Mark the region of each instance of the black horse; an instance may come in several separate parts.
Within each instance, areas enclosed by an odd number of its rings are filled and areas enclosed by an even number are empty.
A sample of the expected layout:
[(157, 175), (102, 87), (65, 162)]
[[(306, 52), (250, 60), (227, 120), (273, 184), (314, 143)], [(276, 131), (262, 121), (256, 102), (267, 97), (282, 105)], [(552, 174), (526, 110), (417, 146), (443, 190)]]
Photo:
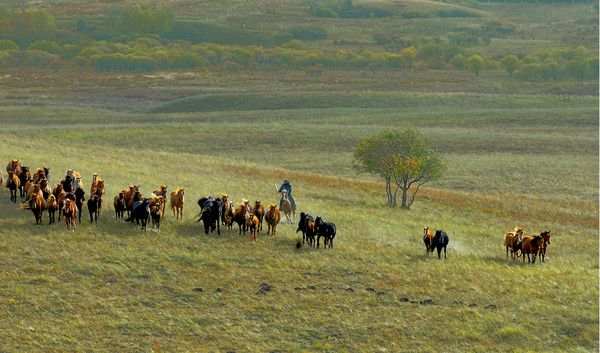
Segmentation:
[(149, 199), (147, 198), (140, 201), (136, 201), (131, 212), (130, 218), (126, 219), (126, 221), (131, 221), (131, 222), (135, 221), (137, 225), (141, 225), (142, 230), (146, 230), (146, 226), (148, 222), (150, 215), (149, 203)]
[(77, 208), (78, 208), (78, 220), (80, 224), (81, 222), (82, 209), (85, 199), (85, 191), (81, 188), (77, 188), (74, 192), (75, 199)]
[(307, 213), (301, 212), (300, 216), (300, 220), (296, 232), (301, 231), (303, 238), (303, 243), (308, 242), (310, 246), (314, 246), (314, 221), (315, 221), (313, 217)]
[(29, 168), (25, 166), (21, 166), (21, 171), (19, 175), (18, 176), (20, 180), (20, 184), (19, 189), (20, 196), (22, 199), (25, 195), (25, 186), (27, 182), (27, 181), (31, 180), (32, 177)]
[(97, 223), (99, 212), (99, 199), (97, 195), (94, 195), (88, 200), (87, 205), (90, 216), (91, 223)]
[(209, 234), (209, 228), (211, 233), (216, 229), (219, 236), (220, 234), (220, 222), (222, 214), (222, 207), (223, 203), (221, 199), (217, 199), (210, 197), (204, 197), (198, 200), (198, 204), (201, 210), (197, 222), (202, 220), (204, 225), (205, 234)]
[(333, 248), (333, 240), (336, 234), (336, 227), (334, 223), (328, 222), (323, 221), (321, 217), (317, 217), (315, 220), (315, 232), (317, 236), (317, 247), (319, 247), (319, 242), (321, 237), (324, 237), (324, 248), (327, 248), (328, 243), (330, 248)]
[(444, 257), (446, 260), (446, 248), (449, 242), (449, 238), (448, 236), (444, 231), (440, 230), (436, 230), (435, 234), (433, 238), (432, 243), (430, 246), (433, 253), (433, 249), (437, 249), (438, 258), (441, 258), (441, 251), (443, 248), (444, 252)]

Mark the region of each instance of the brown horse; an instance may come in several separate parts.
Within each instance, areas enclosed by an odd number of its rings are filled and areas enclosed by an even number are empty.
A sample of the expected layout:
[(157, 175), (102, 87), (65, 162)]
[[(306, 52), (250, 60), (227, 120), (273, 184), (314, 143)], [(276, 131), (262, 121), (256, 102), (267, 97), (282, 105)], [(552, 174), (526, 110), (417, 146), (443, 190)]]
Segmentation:
[(99, 178), (95, 178), (95, 179), (92, 183), (90, 197), (97, 196), (98, 200), (98, 207), (97, 211), (98, 215), (101, 213), (103, 198), (103, 197), (105, 193), (104, 182), (103, 180)]
[(65, 199), (64, 203), (63, 212), (64, 217), (68, 229), (73, 230), (74, 230), (76, 225), (76, 221), (78, 217), (78, 209), (76, 203), (76, 201), (72, 199)]
[(258, 219), (259, 221), (259, 227), (258, 232), (262, 231), (262, 228), (263, 220), (265, 216), (265, 211), (264, 207), (261, 203), (261, 201), (256, 200), (252, 212)]
[[(160, 184), (158, 188), (159, 189), (157, 189), (153, 191), (154, 195), (158, 196), (162, 196), (165, 201), (168, 195), (169, 195), (168, 192), (167, 186), (163, 184)], [(163, 202), (161, 212), (162, 210), (162, 214), (164, 217), (165, 206), (166, 208), (166, 203), (164, 203)]]
[(527, 255), (528, 263), (535, 263), (536, 257), (539, 251), (540, 246), (543, 242), (543, 238), (542, 234), (538, 235), (530, 236), (523, 236), (522, 250), (521, 248), (523, 258), (523, 262), (525, 262), (525, 255)]
[(9, 162), (6, 167), (6, 172), (8, 173), (12, 172), (17, 175), (20, 173), (21, 168), (21, 164), (19, 160), (14, 159), (10, 161)]
[(248, 225), (247, 219), (249, 219), (249, 211), (244, 202), (243, 202), (238, 205), (238, 206), (234, 214), (233, 221), (237, 223), (239, 227), (239, 234), (241, 235), (243, 230), (243, 232), (244, 236), (247, 230), (247, 223)]
[(434, 233), (430, 230), (428, 226), (423, 226), (423, 241), (426, 247), (426, 254), (428, 257), (430, 252), (433, 253), (434, 249), (432, 245), (433, 241)]
[(183, 219), (184, 196), (184, 188), (177, 188), (175, 191), (171, 192), (170, 197), (170, 207), (176, 219)]
[(250, 213), (247, 222), (247, 226), (250, 232), (252, 240), (256, 240), (259, 226), (259, 220), (257, 216), (252, 213)]
[(35, 192), (31, 193), (29, 202), (28, 207), (34, 215), (37, 224), (43, 224), (42, 217), (44, 209), (45, 201), (43, 197), (43, 194), (41, 190), (37, 189)]
[(234, 209), (233, 202), (229, 201), (228, 206), (225, 211), (224, 221), (224, 225), (226, 225), (227, 229), (231, 230), (234, 222)]
[(523, 228), (515, 227), (513, 231), (506, 234), (505, 237), (504, 244), (506, 248), (506, 257), (508, 260), (509, 249), (511, 253), (511, 257), (513, 260), (519, 257), (519, 251), (521, 250), (523, 237)]
[(268, 210), (265, 216), (265, 220), (268, 226), (267, 235), (269, 235), (272, 231), (272, 235), (275, 236), (276, 234), (276, 230), (277, 226), (280, 221), (281, 217), (280, 211), (279, 210), (275, 204), (270, 204), (269, 207), (269, 212)]
[(13, 171), (9, 171), (8, 173), (8, 177), (6, 183), (6, 188), (8, 188), (10, 192), (10, 200), (14, 203), (18, 202), (17, 201), (17, 191), (20, 187), (20, 180), (17, 176)]
[(549, 230), (541, 233), (543, 240), (542, 244), (540, 245), (539, 252), (539, 256), (542, 262), (546, 261), (545, 260), (545, 256), (547, 249), (547, 248), (550, 243), (550, 236), (551, 231)]
[(117, 220), (119, 219), (123, 219), (124, 213), (126, 209), (125, 197), (123, 192), (121, 192), (116, 196), (114, 198), (114, 202), (113, 204), (115, 212), (115, 216)]
[[(223, 225), (227, 225), (226, 219), (226, 215), (230, 212), (230, 205), (232, 205), (233, 204), (229, 201), (228, 196), (226, 193), (222, 193), (220, 197), (221, 203), (222, 201), (221, 212), (221, 220), (220, 220)], [(233, 210), (231, 210), (231, 215), (233, 212)]]
[(58, 204), (55, 196), (53, 194), (48, 196), (48, 198), (45, 205), (45, 208), (48, 212), (49, 218), (49, 224), (51, 224), (55, 223), (55, 213), (58, 208)]

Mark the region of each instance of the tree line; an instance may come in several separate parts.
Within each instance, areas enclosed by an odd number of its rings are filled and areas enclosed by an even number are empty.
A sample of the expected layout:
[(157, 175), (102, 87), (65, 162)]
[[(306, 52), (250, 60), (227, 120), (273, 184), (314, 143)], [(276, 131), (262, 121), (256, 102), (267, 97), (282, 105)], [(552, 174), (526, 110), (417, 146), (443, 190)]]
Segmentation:
[[(102, 19), (95, 23), (79, 19), (74, 25), (74, 31), (82, 37), (64, 35), (58, 36), (56, 32), (64, 33), (64, 29), (57, 29), (53, 16), (41, 8), (13, 9), (0, 5), (0, 67), (50, 67), (56, 69), (68, 65), (77, 65), (101, 70), (146, 71), (165, 69), (209, 67), (231, 71), (260, 69), (265, 70), (290, 69), (303, 70), (312, 75), (319, 75), (326, 69), (393, 70), (448, 69), (467, 70), (478, 76), (486, 69), (504, 69), (509, 76), (528, 81), (575, 79), (580, 81), (598, 76), (598, 54), (583, 47), (562, 49), (527, 55), (510, 55), (494, 58), (484, 56), (474, 51), (471, 47), (489, 41), (489, 35), (502, 36), (515, 30), (509, 25), (498, 22), (487, 22), (479, 29), (465, 29), (447, 33), (447, 40), (415, 39), (407, 40), (391, 34), (373, 34), (374, 41), (383, 46), (383, 50), (360, 49), (356, 50), (325, 50), (308, 48), (304, 40), (321, 40), (327, 37), (327, 31), (318, 27), (298, 26), (277, 34), (276, 46), (210, 44), (205, 42), (195, 43), (194, 39), (182, 41), (172, 35), (177, 26), (172, 10), (144, 5), (113, 6), (109, 8)], [(186, 29), (206, 30), (191, 22)], [(351, 3), (340, 4), (344, 6), (356, 6)], [(225, 34), (232, 37), (238, 32)]]

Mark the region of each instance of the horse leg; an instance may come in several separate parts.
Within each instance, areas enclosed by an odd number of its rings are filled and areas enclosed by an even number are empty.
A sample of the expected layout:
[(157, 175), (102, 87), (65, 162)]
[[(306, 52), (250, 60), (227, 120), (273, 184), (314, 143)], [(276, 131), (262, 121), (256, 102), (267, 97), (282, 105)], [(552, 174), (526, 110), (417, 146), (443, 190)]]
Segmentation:
[(446, 245), (444, 248), (444, 258), (446, 259), (447, 258), (446, 255)]
[(319, 242), (320, 244), (320, 239), (321, 235), (318, 235), (317, 238), (317, 247), (318, 249), (320, 245)]

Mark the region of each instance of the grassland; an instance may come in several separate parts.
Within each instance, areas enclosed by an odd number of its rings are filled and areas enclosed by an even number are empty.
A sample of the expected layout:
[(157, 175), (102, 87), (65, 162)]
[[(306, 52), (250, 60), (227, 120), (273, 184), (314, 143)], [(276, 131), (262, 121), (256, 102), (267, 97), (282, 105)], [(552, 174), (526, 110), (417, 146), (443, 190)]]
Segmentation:
[[(279, 351), (283, 352), (330, 351), (596, 351), (598, 347), (598, 120), (597, 97), (573, 96), (568, 102), (546, 95), (380, 91), (347, 93), (293, 91), (292, 82), (316, 91), (316, 83), (290, 80), (284, 93), (261, 92), (260, 80), (240, 93), (231, 82), (204, 86), (198, 78), (181, 81), (158, 77), (151, 90), (136, 89), (135, 77), (123, 82), (111, 96), (108, 84), (81, 81), (80, 92), (98, 92), (90, 108), (84, 100), (76, 100), (68, 86), (52, 91), (44, 80), (35, 88), (4, 81), (4, 106), (0, 108), (1, 161), (20, 157), (28, 166), (49, 165), (55, 182), (68, 167), (81, 171), (87, 181), (95, 171), (107, 180), (107, 196), (134, 182), (146, 193), (162, 182), (187, 189), (184, 221), (175, 221), (169, 213), (161, 233), (143, 232), (131, 225), (115, 221), (109, 205), (97, 227), (84, 223), (71, 233), (62, 224), (35, 226), (31, 214), (8, 202), (7, 190), (0, 191), (0, 292), (1, 350), (6, 351)], [(194, 220), (197, 198), (227, 191), (232, 197), (277, 201), (273, 186), (286, 176), (292, 179), (300, 208), (334, 221), (339, 227), (335, 250), (295, 249), (295, 226), (282, 224), (277, 238), (261, 235), (256, 243), (232, 231), (206, 236)], [(365, 136), (386, 127), (400, 127), (417, 125), (448, 162), (447, 176), (423, 191), (410, 212), (385, 208), (380, 181), (352, 170), (352, 146)], [(551, 228), (554, 234), (546, 264), (530, 266), (505, 260), (501, 235), (516, 225), (525, 225), (527, 233)], [(446, 262), (425, 257), (419, 234), (423, 224), (445, 228), (452, 237)], [(113, 103), (123, 98), (116, 92), (133, 92), (128, 103)], [(272, 290), (260, 295), (259, 284), (272, 284)], [(54, 96), (44, 100), (43, 90)]]
[[(85, 220), (71, 233), (63, 224), (35, 226), (33, 215), (10, 202), (6, 188), (0, 188), (0, 352), (595, 352), (599, 351), (598, 81), (522, 82), (497, 69), (488, 69), (479, 77), (455, 69), (386, 71), (328, 70), (318, 77), (291, 70), (224, 72), (207, 68), (146, 73), (93, 71), (75, 66), (56, 70), (4, 68), (0, 69), (0, 166), (16, 157), (29, 167), (48, 166), (55, 184), (69, 167), (82, 173), (87, 191), (92, 173), (97, 172), (107, 183), (106, 205), (97, 227)], [(472, 49), (493, 57), (583, 45), (597, 52), (597, 11), (589, 4), (509, 4), (462, 1), (354, 1), (389, 9), (395, 16), (368, 20), (318, 18), (309, 14), (306, 2), (286, 0), (221, 1), (191, 0), (127, 1), (171, 6), (178, 20), (199, 24), (228, 38), (246, 32), (248, 42), (300, 24), (327, 28), (328, 39), (304, 43), (307, 47), (331, 50), (383, 49), (372, 41), (373, 32), (396, 34), (405, 39), (441, 36), (460, 27), (476, 28), (492, 20), (515, 25), (515, 32)], [(353, 167), (352, 148), (363, 138), (387, 128), (400, 128), (410, 125), (418, 127), (448, 163), (444, 178), (425, 187), (410, 211), (386, 208), (383, 184), (371, 175), (357, 174)], [(273, 186), (290, 177), (299, 209), (335, 222), (338, 228), (334, 249), (296, 248), (295, 225), (280, 224), (276, 238), (260, 234), (256, 243), (234, 231), (204, 236), (201, 224), (194, 222), (199, 197), (227, 192), (235, 202), (245, 198), (270, 203), (279, 200)], [(183, 221), (167, 213), (161, 232), (143, 231), (133, 225), (113, 220), (111, 199), (121, 188), (137, 183), (147, 195), (161, 183), (187, 189)], [(553, 234), (545, 264), (530, 265), (504, 259), (503, 235), (518, 224), (529, 234), (551, 228)], [(47, 2), (10, 0), (7, 5), (45, 6), (61, 24), (96, 18), (112, 1), (66, 0)], [(450, 238), (447, 261), (425, 257), (420, 231), (424, 225), (447, 230)], [(400, 14), (415, 10), (433, 13), (441, 9), (461, 9), (480, 17), (405, 19)], [(347, 40), (349, 44), (332, 44), (333, 40)], [(273, 289), (260, 292), (263, 282)], [(557, 84), (565, 97), (554, 94)]]

